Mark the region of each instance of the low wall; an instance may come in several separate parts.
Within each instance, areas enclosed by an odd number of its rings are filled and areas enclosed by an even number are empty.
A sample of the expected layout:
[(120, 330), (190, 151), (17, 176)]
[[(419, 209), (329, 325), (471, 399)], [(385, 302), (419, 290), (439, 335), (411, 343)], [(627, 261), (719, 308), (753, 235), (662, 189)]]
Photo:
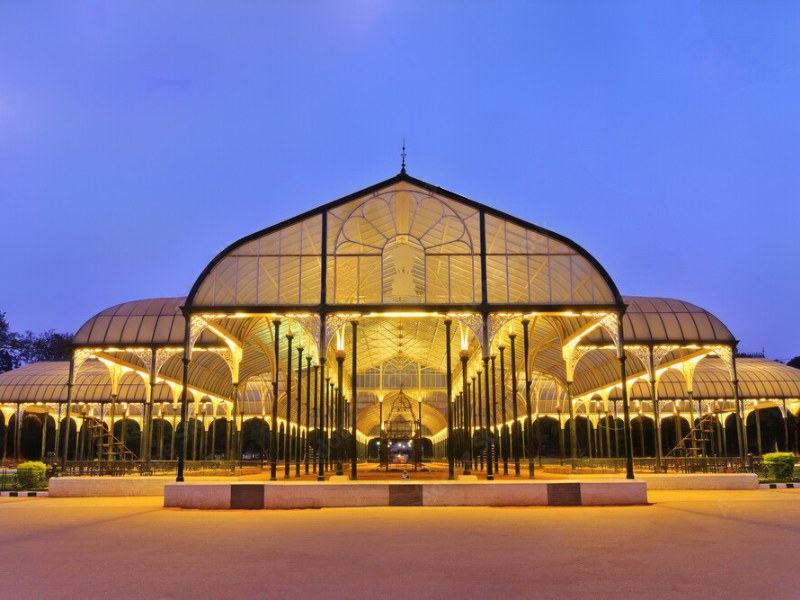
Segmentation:
[(736, 490), (759, 489), (759, 483), (757, 475), (753, 473), (736, 473), (732, 474), (637, 474), (637, 480), (646, 482), (649, 490)]
[[(111, 476), (97, 477), (65, 477), (50, 478), (48, 487), (49, 497), (120, 497), (143, 496), (163, 496), (165, 486), (175, 481), (175, 476), (115, 477)], [(216, 482), (230, 480), (229, 478), (213, 477), (193, 477), (193, 481)]]
[(563, 506), (640, 505), (647, 504), (647, 485), (641, 481), (574, 482), (543, 483), (537, 482), (471, 482), (450, 481), (417, 483), (410, 482), (290, 483), (168, 483), (164, 489), (164, 507), (207, 509), (287, 509), (378, 506)]

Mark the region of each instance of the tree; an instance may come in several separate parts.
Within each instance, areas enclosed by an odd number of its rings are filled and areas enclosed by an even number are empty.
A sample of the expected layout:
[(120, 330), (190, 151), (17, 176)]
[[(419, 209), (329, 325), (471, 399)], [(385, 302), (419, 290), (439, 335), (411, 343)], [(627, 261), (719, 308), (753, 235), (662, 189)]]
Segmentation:
[(20, 363), (25, 364), (41, 361), (50, 361), (69, 360), (70, 356), (73, 334), (56, 332), (52, 329), (40, 334), (36, 334), (27, 330), (24, 335), (18, 336)]
[(795, 368), (800, 369), (800, 356), (796, 356), (787, 362), (787, 365)]
[(0, 312), (0, 373), (17, 368), (22, 365), (40, 361), (49, 361), (68, 360), (70, 356), (73, 334), (57, 332), (52, 329), (40, 334), (29, 331), (22, 334), (11, 331), (4, 312)]
[(0, 312), (0, 372), (5, 372), (13, 369), (19, 366), (19, 362), (17, 350), (18, 344), (18, 336), (11, 331), (4, 312)]

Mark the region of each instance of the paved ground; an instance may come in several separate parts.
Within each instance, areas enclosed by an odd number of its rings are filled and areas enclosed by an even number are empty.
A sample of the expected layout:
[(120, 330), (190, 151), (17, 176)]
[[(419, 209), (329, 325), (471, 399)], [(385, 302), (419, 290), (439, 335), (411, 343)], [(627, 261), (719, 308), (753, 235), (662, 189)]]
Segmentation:
[(1, 598), (137, 598), (392, 598), (614, 598), (639, 596), (649, 598), (800, 598), (800, 572), (793, 554), (800, 538), (800, 489), (714, 492), (650, 492), (651, 507), (495, 508), (397, 508), (206, 512), (162, 509), (160, 498), (112, 499), (0, 498), (0, 562), (3, 574)]

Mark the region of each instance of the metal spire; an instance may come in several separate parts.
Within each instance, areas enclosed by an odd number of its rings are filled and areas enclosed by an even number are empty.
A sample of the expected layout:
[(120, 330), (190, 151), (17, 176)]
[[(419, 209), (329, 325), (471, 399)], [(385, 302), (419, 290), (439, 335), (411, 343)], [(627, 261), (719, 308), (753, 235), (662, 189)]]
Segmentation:
[(405, 141), (403, 138), (403, 142), (401, 154), (401, 174), (405, 174), (406, 172), (406, 154)]

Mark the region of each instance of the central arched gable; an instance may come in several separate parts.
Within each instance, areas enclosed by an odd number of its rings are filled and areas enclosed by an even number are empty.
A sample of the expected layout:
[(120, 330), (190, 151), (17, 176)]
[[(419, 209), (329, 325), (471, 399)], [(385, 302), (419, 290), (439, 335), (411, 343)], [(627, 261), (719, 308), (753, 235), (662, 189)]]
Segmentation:
[(218, 255), (201, 274), (188, 297), (187, 306), (194, 311), (207, 309), (224, 312), (305, 309), (321, 306), (346, 309), (350, 306), (400, 306), (410, 304), (470, 307), (520, 307), (543, 310), (576, 306), (583, 308), (620, 308), (623, 303), (615, 284), (595, 259), (579, 246), (568, 239), (401, 173), (392, 179), (242, 239)]

